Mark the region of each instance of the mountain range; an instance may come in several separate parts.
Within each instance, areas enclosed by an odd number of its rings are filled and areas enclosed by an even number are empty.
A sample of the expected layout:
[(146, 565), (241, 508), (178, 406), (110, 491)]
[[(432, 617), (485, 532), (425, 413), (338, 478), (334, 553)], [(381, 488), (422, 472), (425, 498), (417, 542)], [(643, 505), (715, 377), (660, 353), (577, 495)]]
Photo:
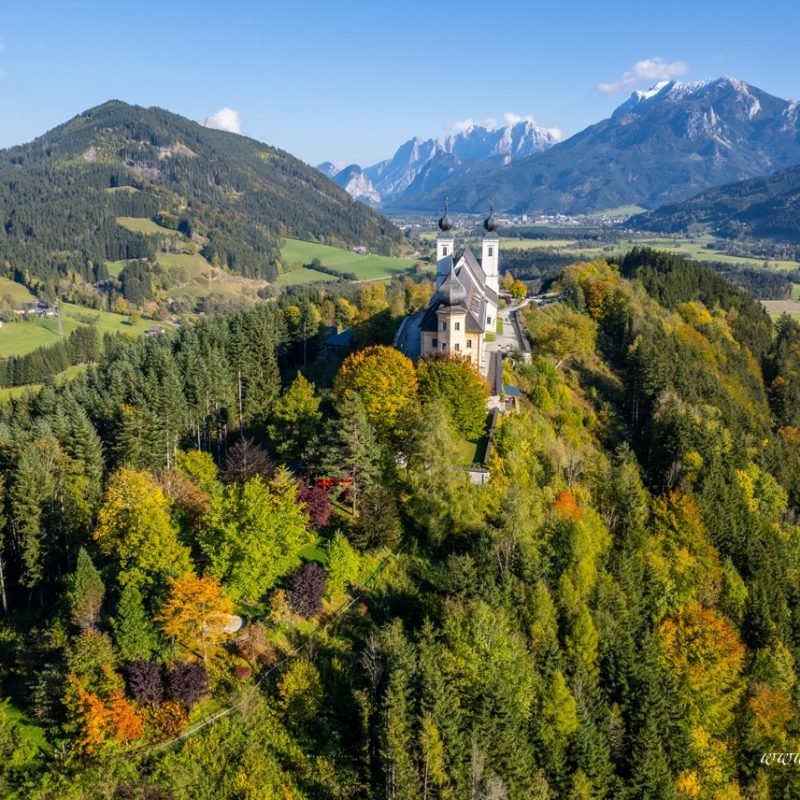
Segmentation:
[(707, 190), (684, 202), (666, 205), (652, 212), (638, 215), (628, 220), (625, 224), (638, 229), (671, 233), (694, 231), (701, 229), (722, 237), (743, 237), (800, 241), (800, 166), (794, 166), (774, 173), (768, 176), (748, 179)]
[(422, 139), (412, 138), (399, 147), (392, 157), (366, 168), (353, 164), (339, 170), (330, 162), (319, 164), (318, 169), (357, 199), (374, 205), (403, 203), (410, 198), (429, 194), (458, 174), (476, 169), (487, 169), (518, 161), (547, 150), (559, 141), (557, 132), (540, 127), (528, 119), (514, 122), (500, 128), (470, 123), (464, 129), (441, 138)]
[(470, 160), (431, 140), (423, 143), (414, 138), (401, 147), (393, 158), (372, 167), (335, 174), (333, 179), (354, 193), (376, 193), (385, 209), (431, 212), (438, 210), (447, 194), (452, 211), (483, 212), (492, 196), (498, 209), (514, 213), (585, 213), (629, 205), (656, 208), (665, 204), (683, 201), (708, 188), (767, 174), (800, 162), (800, 104), (779, 98), (733, 77), (691, 83), (663, 82), (645, 91), (636, 91), (607, 118), (563, 141), (532, 135), (528, 146), (502, 153), (475, 147)]

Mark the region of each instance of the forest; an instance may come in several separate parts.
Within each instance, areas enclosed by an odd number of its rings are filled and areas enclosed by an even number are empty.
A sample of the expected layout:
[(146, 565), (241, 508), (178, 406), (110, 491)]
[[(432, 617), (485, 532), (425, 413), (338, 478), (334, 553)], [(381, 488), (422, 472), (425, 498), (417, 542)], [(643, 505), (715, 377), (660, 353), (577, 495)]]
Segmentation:
[[(800, 797), (798, 773), (769, 755), (794, 751), (800, 729), (798, 663), (800, 652), (800, 324), (785, 316), (774, 324), (751, 294), (703, 266), (646, 248), (621, 259), (570, 264), (554, 280), (562, 301), (523, 312), (533, 358), (508, 357), (504, 382), (521, 387), (521, 406), (502, 415), (493, 439), (488, 485), (472, 486), (457, 454), (485, 430), (488, 387), (467, 362), (443, 356), (414, 363), (389, 346), (398, 318), (425, 305), (432, 288), (406, 279), (341, 289), (305, 287), (245, 311), (204, 317), (163, 335), (132, 340), (107, 336), (94, 364), (62, 386), (51, 382), (0, 409), (0, 601), (0, 796), (11, 798), (186, 800), (344, 798), (363, 800), (740, 800)], [(355, 330), (351, 353), (325, 353), (316, 331), (326, 323)], [(83, 334), (68, 346), (76, 351), (98, 346)]]

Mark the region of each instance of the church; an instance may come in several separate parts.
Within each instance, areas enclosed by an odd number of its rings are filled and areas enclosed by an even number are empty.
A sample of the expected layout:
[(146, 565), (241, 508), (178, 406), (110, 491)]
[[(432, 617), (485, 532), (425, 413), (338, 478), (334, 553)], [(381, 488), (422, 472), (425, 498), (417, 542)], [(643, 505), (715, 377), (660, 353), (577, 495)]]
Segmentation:
[(485, 374), (488, 360), (484, 357), (485, 335), (496, 331), (499, 283), (499, 239), (496, 222), (492, 209), (483, 224), (485, 230), (480, 264), (470, 249), (466, 247), (456, 262), (454, 250), (455, 241), (445, 203), (444, 213), (438, 223), (440, 233), (437, 239), (436, 256), (436, 290), (420, 322), (420, 351), (422, 355), (438, 352), (453, 352), (468, 358)]

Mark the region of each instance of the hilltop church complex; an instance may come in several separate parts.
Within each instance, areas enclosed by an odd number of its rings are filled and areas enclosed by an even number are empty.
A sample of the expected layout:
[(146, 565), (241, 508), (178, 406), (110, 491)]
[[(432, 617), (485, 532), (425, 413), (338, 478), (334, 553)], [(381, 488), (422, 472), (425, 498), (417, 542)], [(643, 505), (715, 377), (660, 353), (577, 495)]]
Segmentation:
[(467, 357), (479, 368), (486, 359), (482, 359), (485, 333), (495, 330), (499, 296), (499, 241), (496, 222), (492, 211), (484, 222), (486, 232), (482, 244), (482, 258), (479, 264), (469, 247), (465, 249), (456, 263), (452, 227), (446, 211), (438, 223), (441, 232), (437, 240), (437, 258), (436, 291), (420, 322), (420, 351), (422, 355), (435, 352), (451, 351)]

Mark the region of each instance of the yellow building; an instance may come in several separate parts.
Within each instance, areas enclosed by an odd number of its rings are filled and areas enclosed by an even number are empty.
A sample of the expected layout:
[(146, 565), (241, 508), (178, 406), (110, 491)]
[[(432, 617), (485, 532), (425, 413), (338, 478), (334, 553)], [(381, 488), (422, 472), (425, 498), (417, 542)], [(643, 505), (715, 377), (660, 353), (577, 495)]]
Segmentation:
[(454, 253), (455, 240), (451, 232), (452, 227), (445, 207), (444, 215), (438, 222), (441, 233), (437, 241), (437, 288), (420, 322), (420, 351), (422, 355), (438, 352), (452, 352), (469, 358), (480, 369), (482, 365), (482, 353), (485, 333), (495, 331), (498, 300), (499, 237), (496, 232), (497, 226), (492, 211), (484, 222), (486, 234), (483, 240), (481, 264), (477, 262), (470, 249), (466, 247), (457, 262)]

